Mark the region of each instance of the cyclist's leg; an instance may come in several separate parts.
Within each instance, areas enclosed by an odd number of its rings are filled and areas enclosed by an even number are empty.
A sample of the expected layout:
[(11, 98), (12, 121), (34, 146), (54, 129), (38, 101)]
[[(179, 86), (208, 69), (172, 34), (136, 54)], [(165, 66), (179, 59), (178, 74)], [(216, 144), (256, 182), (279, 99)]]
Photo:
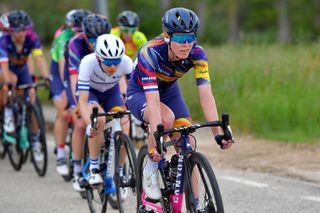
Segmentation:
[[(99, 164), (98, 159), (100, 151), (100, 147), (103, 141), (104, 141), (103, 134), (103, 129), (106, 121), (106, 117), (98, 117), (96, 127), (97, 127), (96, 134), (93, 138), (88, 138), (88, 142), (90, 161), (89, 172), (90, 170), (90, 176), (88, 181), (90, 185), (97, 185), (102, 183), (103, 181), (101, 175), (97, 172), (99, 168)], [(99, 105), (99, 95), (102, 93), (98, 93), (100, 92), (94, 90), (90, 90), (89, 92), (88, 103), (88, 107), (84, 107), (81, 111), (83, 113), (87, 114), (91, 114), (94, 107), (97, 107), (99, 113), (103, 113), (104, 109)]]
[[(191, 122), (192, 120), (187, 106), (180, 92), (180, 90), (178, 84), (173, 85), (170, 89), (169, 89), (167, 97), (163, 100), (172, 110), (176, 118), (176, 119), (173, 126), (174, 128), (182, 126), (188, 126), (192, 124)], [(192, 182), (194, 195), (197, 200), (199, 196), (198, 194), (199, 172), (197, 167), (195, 167), (192, 172)], [(193, 137), (189, 137), (189, 139), (194, 150), (196, 148), (195, 145), (196, 145), (194, 140)], [(175, 146), (176, 151), (178, 154), (179, 150), (179, 147)], [(178, 137), (178, 135), (174, 135), (173, 138)]]
[[(108, 112), (109, 111), (114, 112), (126, 110), (126, 107), (124, 106), (124, 102), (121, 96), (121, 93), (118, 85), (116, 85), (110, 89), (103, 94), (100, 93), (98, 98), (100, 99), (104, 99), (103, 103), (104, 109), (104, 110)], [(126, 159), (126, 151), (124, 145), (122, 145), (121, 148), (119, 160), (119, 166), (120, 176), (122, 176), (123, 166)], [(130, 126), (129, 119), (128, 115), (125, 115), (121, 120), (121, 124), (122, 130), (125, 134), (129, 136), (129, 130)], [(105, 97), (107, 98), (103, 98), (104, 97)]]
[[(156, 200), (161, 198), (161, 193), (158, 178), (158, 171), (157, 173), (158, 166), (158, 162), (154, 161), (148, 156), (147, 159), (147, 163), (143, 170), (143, 187), (148, 197)], [(126, 104), (133, 115), (141, 121), (145, 121), (148, 122), (150, 117), (151, 113), (147, 104), (146, 98), (144, 93), (140, 91), (137, 91), (127, 95), (129, 96), (128, 100)], [(160, 103), (160, 107), (162, 123), (165, 128), (171, 128), (173, 124), (175, 118), (173, 113), (171, 109), (163, 103)], [(149, 136), (149, 141), (153, 140), (153, 135), (152, 132)], [(161, 98), (161, 93), (160, 96)]]
[(58, 63), (52, 60), (50, 70), (51, 74), (51, 78), (50, 91), (52, 95), (52, 99), (55, 107), (57, 111), (56, 119), (54, 125), (54, 131), (55, 139), (57, 147), (57, 170), (59, 174), (64, 175), (68, 175), (69, 172), (67, 164), (65, 151), (64, 147), (65, 141), (67, 134), (69, 118), (71, 116), (70, 112), (67, 108), (68, 104), (65, 89), (60, 77)]

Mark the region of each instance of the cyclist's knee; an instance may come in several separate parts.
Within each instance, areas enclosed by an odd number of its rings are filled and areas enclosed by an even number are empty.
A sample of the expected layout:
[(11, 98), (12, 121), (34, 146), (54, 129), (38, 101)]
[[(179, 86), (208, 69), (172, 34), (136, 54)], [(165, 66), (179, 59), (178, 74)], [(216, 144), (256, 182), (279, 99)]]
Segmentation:
[(68, 110), (62, 109), (64, 110), (59, 110), (58, 113), (58, 118), (65, 121), (66, 122), (68, 122), (70, 117), (70, 112)]
[(169, 112), (164, 115), (162, 115), (162, 123), (166, 129), (171, 128), (172, 128), (175, 120), (175, 117), (172, 111)]

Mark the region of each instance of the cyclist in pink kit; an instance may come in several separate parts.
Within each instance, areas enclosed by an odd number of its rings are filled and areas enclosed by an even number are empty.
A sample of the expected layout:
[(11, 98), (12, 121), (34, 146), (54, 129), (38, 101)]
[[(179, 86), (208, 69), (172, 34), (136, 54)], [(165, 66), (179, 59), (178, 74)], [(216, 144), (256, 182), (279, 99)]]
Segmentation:
[[(150, 132), (148, 144), (148, 162), (143, 171), (143, 184), (144, 190), (149, 198), (157, 200), (161, 198), (161, 193), (158, 180), (158, 162), (163, 157), (157, 152), (155, 141), (153, 134), (157, 129), (157, 125), (161, 123), (167, 128), (191, 125), (192, 120), (190, 114), (180, 91), (177, 80), (182, 77), (193, 67), (196, 80), (200, 102), (206, 121), (212, 121), (219, 120), (214, 97), (211, 90), (210, 78), (208, 68), (208, 60), (204, 49), (196, 42), (196, 34), (199, 28), (199, 20), (197, 16), (193, 11), (183, 8), (172, 8), (165, 13), (162, 19), (163, 34), (145, 44), (140, 50), (137, 57), (137, 65), (136, 65), (129, 83), (127, 91), (128, 99), (126, 104), (133, 115), (140, 120), (150, 123)], [(221, 140), (221, 129), (214, 127), (212, 132), (219, 145), (224, 149), (228, 148), (233, 144), (231, 140)]]

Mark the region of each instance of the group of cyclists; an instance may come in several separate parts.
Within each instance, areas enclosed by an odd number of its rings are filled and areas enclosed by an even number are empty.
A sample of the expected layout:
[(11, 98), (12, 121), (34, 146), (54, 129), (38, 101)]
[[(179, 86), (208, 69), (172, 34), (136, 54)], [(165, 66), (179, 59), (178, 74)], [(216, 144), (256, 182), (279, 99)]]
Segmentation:
[[(147, 197), (156, 200), (161, 198), (158, 173), (158, 163), (163, 157), (157, 150), (153, 133), (157, 130), (157, 125), (162, 123), (166, 129), (174, 127), (188, 126), (193, 123), (187, 106), (181, 94), (177, 80), (185, 75), (193, 67), (201, 106), (207, 121), (219, 120), (216, 105), (211, 86), (208, 67), (208, 60), (204, 48), (200, 46), (196, 39), (200, 24), (198, 17), (194, 12), (185, 8), (180, 7), (167, 10), (162, 18), (162, 33), (157, 37), (148, 41), (145, 35), (139, 29), (140, 19), (135, 12), (127, 10), (120, 13), (117, 18), (118, 27), (112, 27), (110, 21), (107, 17), (84, 9), (75, 9), (68, 12), (65, 17), (65, 24), (55, 32), (51, 50), (50, 76), (39, 37), (33, 30), (33, 23), (29, 14), (21, 10), (12, 11), (2, 15), (0, 21), (0, 26), (3, 33), (0, 39), (0, 82), (4, 85), (1, 92), (0, 106), (4, 113), (4, 135), (10, 138), (10, 121), (12, 113), (6, 106), (8, 86), (32, 83), (33, 67), (33, 59), (50, 87), (51, 96), (57, 112), (54, 128), (54, 134), (57, 148), (56, 163), (57, 172), (61, 175), (67, 175), (69, 171), (65, 149), (65, 140), (71, 117), (74, 123), (72, 137), (73, 163), (73, 189), (79, 192), (84, 191), (80, 184), (83, 179), (82, 175), (83, 139), (87, 134), (89, 142), (90, 164), (88, 183), (93, 186), (102, 184), (103, 180), (98, 169), (98, 160), (100, 144), (103, 139), (102, 131), (107, 120), (103, 117), (98, 117), (95, 130), (92, 126), (90, 116), (93, 108), (97, 106), (99, 113), (123, 111), (128, 109), (135, 118), (141, 122), (148, 124), (149, 128), (147, 163), (143, 171), (143, 186)], [(212, 128), (213, 137), (223, 150), (231, 147), (233, 141), (224, 139), (221, 129), (217, 127)], [(128, 117), (123, 117), (122, 129), (125, 134), (129, 134), (129, 123), (125, 121)], [(35, 90), (31, 88), (29, 94), (31, 101), (35, 104)], [(121, 178), (124, 165), (120, 163), (118, 170)], [(124, 162), (125, 156), (121, 156), (120, 161)], [(172, 134), (171, 139), (178, 136)], [(175, 146), (177, 153), (179, 147)]]

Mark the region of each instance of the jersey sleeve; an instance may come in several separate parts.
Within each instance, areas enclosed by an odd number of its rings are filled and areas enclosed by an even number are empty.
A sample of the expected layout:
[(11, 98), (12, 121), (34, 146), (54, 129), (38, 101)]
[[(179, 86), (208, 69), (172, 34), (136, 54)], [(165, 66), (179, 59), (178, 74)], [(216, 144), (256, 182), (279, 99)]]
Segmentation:
[(6, 38), (5, 40), (5, 36), (2, 36), (0, 39), (0, 64), (4, 63), (8, 63), (9, 59), (8, 60), (7, 47), (8, 44)]
[(140, 76), (140, 82), (145, 92), (158, 91), (158, 86), (156, 72), (156, 65), (158, 62), (157, 58), (152, 48), (150, 48), (146, 46), (140, 50), (138, 54), (138, 64), (137, 64)]
[(80, 91), (89, 91), (90, 87), (90, 77), (93, 71), (94, 64), (93, 63), (93, 59), (95, 59), (95, 57), (92, 57), (92, 54), (89, 54), (82, 59), (79, 66), (79, 74), (77, 84), (77, 90)]
[(57, 39), (56, 49), (57, 47), (56, 52), (57, 50), (56, 54), (58, 55), (56, 55), (58, 60), (64, 57), (64, 54), (65, 46), (67, 42), (70, 38), (71, 36), (72, 38), (72, 34), (69, 32), (62, 32), (62, 34), (57, 38), (58, 40)]
[(78, 74), (78, 70), (80, 63), (80, 59), (79, 44), (75, 41), (77, 40), (72, 40), (71, 42), (70, 40), (68, 51), (68, 63), (69, 67), (68, 68), (70, 75), (76, 75)]
[(32, 56), (36, 57), (44, 55), (43, 54), (43, 52), (41, 42), (39, 36), (35, 32), (31, 32), (33, 33), (30, 33), (31, 43), (31, 50)]
[(203, 48), (197, 44), (196, 43), (193, 51), (192, 54), (192, 60), (194, 67), (194, 77), (195, 75), (197, 85), (200, 86), (198, 85), (210, 84), (210, 78), (208, 68), (208, 62), (206, 54)]

